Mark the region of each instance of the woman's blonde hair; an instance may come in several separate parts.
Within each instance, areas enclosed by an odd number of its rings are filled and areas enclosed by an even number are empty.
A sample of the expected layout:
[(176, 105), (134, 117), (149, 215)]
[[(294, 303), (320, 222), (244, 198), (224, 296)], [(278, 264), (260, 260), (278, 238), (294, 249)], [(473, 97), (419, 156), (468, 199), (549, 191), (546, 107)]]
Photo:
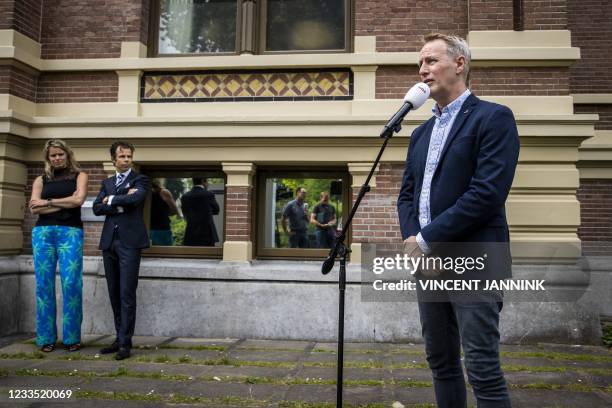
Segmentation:
[(73, 151), (67, 143), (60, 139), (49, 139), (45, 144), (43, 150), (45, 167), (44, 170), (45, 175), (50, 179), (53, 179), (53, 168), (49, 159), (49, 151), (52, 147), (61, 149), (66, 153), (67, 159), (66, 167), (70, 170), (71, 173), (76, 173), (81, 171), (80, 167), (77, 161), (75, 160)]

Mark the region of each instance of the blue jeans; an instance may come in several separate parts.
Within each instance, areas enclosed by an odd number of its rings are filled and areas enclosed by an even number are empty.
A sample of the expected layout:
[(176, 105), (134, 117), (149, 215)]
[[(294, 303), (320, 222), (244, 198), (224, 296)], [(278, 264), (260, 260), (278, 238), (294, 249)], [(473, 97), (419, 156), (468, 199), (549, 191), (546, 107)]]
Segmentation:
[(289, 244), (290, 248), (309, 248), (308, 241), (307, 231), (295, 231), (294, 235), (289, 235)]
[(331, 228), (325, 229), (317, 229), (316, 232), (317, 248), (330, 248), (333, 246), (335, 235), (335, 230)]
[(452, 301), (452, 295), (448, 302), (419, 302), (419, 308), (422, 331), (425, 341), (427, 360), (433, 375), (434, 388), (437, 404), (441, 408), (463, 408), (467, 407), (466, 388), (461, 365), (460, 344), (463, 348), (465, 365), (469, 382), (472, 385), (478, 408), (511, 407), (508, 391), (499, 360), (499, 314), (503, 306), (502, 302), (466, 302)]

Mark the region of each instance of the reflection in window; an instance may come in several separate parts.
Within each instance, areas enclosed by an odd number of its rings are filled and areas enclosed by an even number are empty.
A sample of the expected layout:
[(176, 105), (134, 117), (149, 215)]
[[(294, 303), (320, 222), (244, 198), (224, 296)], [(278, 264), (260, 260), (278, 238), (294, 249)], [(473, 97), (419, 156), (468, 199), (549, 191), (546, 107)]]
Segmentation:
[(342, 204), (342, 179), (323, 179), (317, 178), (295, 179), (268, 177), (265, 181), (265, 211), (264, 244), (265, 248), (330, 248), (341, 224)]
[(150, 237), (154, 246), (221, 246), (223, 242), (223, 222), (224, 182), (223, 178), (206, 178), (201, 176), (191, 178), (171, 177), (153, 179), (152, 184), (150, 230)]
[(165, 54), (234, 52), (236, 48), (236, 34), (237, 0), (160, 0), (159, 36), (159, 53)]
[(345, 49), (345, 0), (267, 0), (266, 51), (313, 50), (322, 50)]

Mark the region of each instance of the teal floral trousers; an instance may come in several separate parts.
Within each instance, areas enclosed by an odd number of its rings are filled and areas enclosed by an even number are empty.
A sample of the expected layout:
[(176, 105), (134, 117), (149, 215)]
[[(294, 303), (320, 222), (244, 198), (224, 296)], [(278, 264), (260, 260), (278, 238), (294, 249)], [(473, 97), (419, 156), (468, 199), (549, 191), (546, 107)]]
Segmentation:
[(55, 277), (56, 265), (59, 263), (63, 300), (63, 343), (67, 346), (81, 342), (82, 306), (83, 239), (83, 232), (81, 228), (61, 226), (35, 226), (32, 231), (32, 238), (33, 258), (36, 282), (36, 345), (56, 344), (57, 338), (56, 316)]

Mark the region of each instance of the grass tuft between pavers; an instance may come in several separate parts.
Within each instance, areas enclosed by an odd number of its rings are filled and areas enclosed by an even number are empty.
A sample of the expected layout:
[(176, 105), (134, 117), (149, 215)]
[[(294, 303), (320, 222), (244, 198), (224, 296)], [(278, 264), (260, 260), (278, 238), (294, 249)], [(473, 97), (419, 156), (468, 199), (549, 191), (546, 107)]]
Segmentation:
[(267, 407), (270, 403), (266, 400), (247, 399), (229, 396), (213, 398), (192, 396), (175, 393), (166, 395), (153, 393), (147, 394), (120, 392), (81, 391), (75, 393), (77, 398), (89, 399), (135, 401), (156, 402), (164, 402), (174, 404), (204, 404), (227, 405), (246, 407)]
[(597, 362), (612, 362), (612, 356), (597, 355), (589, 354), (578, 354), (559, 352), (515, 352), (504, 351), (500, 352), (500, 357), (513, 358), (540, 358), (552, 360), (582, 361)]
[[(96, 400), (115, 400), (132, 401), (155, 402), (164, 402), (172, 404), (204, 404), (227, 405), (245, 407), (266, 407), (270, 405), (269, 401), (265, 400), (246, 399), (237, 397), (221, 397), (213, 398), (190, 396), (176, 393), (167, 395), (157, 394), (144, 394), (121, 392), (77, 391), (75, 394), (76, 398)], [(288, 401), (282, 401), (276, 404), (280, 408), (334, 408), (337, 404), (330, 402), (322, 402)], [(352, 404), (342, 404), (346, 408), (387, 408), (390, 404), (384, 403), (369, 403), (356, 405)], [(435, 408), (435, 404), (407, 404), (405, 408)]]

